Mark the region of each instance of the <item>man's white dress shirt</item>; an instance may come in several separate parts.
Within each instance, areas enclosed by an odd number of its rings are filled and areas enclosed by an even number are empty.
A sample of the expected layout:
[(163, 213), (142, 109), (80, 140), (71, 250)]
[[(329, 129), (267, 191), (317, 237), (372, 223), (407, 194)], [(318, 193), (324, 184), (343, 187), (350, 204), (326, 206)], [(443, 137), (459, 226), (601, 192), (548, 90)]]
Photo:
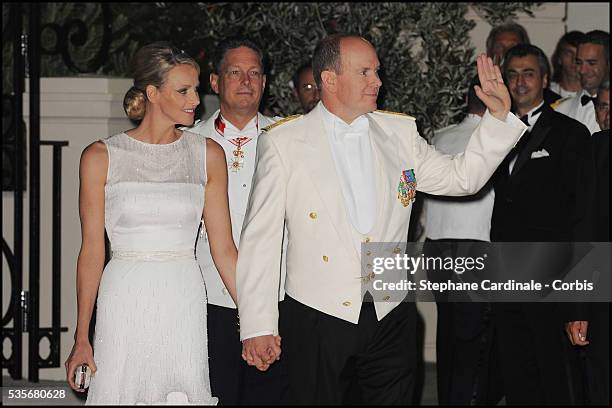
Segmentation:
[(569, 91), (562, 88), (560, 84), (556, 82), (551, 82), (549, 88), (552, 91), (556, 93), (562, 97), (563, 98), (573, 97), (578, 93), (575, 91)]
[(563, 101), (556, 107), (556, 111), (557, 111), (577, 120), (585, 125), (592, 134), (601, 130), (596, 120), (596, 115), (593, 101), (588, 102), (586, 105), (582, 105), (581, 99), (583, 95), (592, 96), (584, 89), (573, 97)]
[[(532, 131), (533, 127), (539, 118), (541, 114), (541, 110), (537, 111), (543, 106), (544, 102), (542, 101), (539, 105), (532, 109), (527, 113), (528, 128), (528, 132)], [(517, 159), (518, 159), (518, 154), (509, 162), (509, 173), (512, 174), (512, 171)]]
[(377, 209), (376, 188), (372, 149), (369, 134), (369, 122), (365, 115), (358, 117), (350, 125), (327, 110), (321, 101), (318, 107), (321, 111), (332, 154), (345, 203), (346, 209), (353, 226), (360, 234), (367, 234), (373, 228)]
[[(470, 239), (484, 241), (490, 241), (491, 220), (494, 203), (494, 191), (491, 185), (487, 184), (482, 190), (470, 199), (456, 197), (441, 199), (434, 196), (427, 196), (424, 203), (425, 223), (425, 234), (430, 239)], [(469, 113), (461, 123), (436, 132), (431, 143), (442, 153), (454, 155), (464, 152), (471, 136), (481, 121), (481, 116)]]

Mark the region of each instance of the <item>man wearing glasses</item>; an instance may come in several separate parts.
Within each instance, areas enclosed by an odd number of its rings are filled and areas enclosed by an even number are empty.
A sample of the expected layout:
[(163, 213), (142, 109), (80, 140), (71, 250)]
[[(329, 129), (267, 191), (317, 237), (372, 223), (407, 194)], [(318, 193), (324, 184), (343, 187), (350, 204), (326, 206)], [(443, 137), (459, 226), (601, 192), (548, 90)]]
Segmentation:
[(318, 89), (313, 75), (312, 64), (309, 62), (304, 64), (297, 70), (292, 79), (295, 97), (299, 100), (303, 113), (309, 113), (316, 105), (320, 99)]
[(609, 80), (604, 80), (598, 89), (597, 99), (595, 103), (596, 118), (597, 122), (602, 130), (610, 130), (609, 119), (610, 118), (609, 111)]
[[(263, 52), (254, 42), (246, 38), (230, 38), (220, 43), (213, 61), (213, 71), (210, 75), (211, 89), (219, 95), (220, 107), (208, 120), (195, 125), (191, 131), (213, 139), (224, 148), (228, 169), (228, 191), (233, 240), (238, 247), (255, 165), (257, 141), (261, 129), (275, 122), (272, 118), (267, 117), (258, 112), (266, 81), (263, 65)], [(241, 346), (236, 308), (213, 263), (206, 235), (203, 230), (196, 246), (196, 253), (207, 288), (208, 302), (208, 339), (211, 387), (213, 396), (218, 397), (222, 405), (275, 403), (279, 397), (278, 378), (272, 378), (275, 374), (271, 372), (265, 378), (256, 370), (247, 366), (241, 359)], [(284, 282), (284, 260), (282, 260), (278, 272)], [(284, 285), (280, 285), (279, 301), (284, 297)]]

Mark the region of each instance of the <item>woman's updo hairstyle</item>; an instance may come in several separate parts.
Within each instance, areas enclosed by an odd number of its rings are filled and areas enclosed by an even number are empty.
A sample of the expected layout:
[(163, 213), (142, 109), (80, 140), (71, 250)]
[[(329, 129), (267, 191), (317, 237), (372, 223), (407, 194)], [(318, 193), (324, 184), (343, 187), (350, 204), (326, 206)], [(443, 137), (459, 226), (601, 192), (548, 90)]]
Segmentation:
[(158, 88), (162, 86), (166, 79), (168, 72), (174, 67), (180, 64), (188, 64), (194, 67), (199, 74), (200, 68), (197, 62), (186, 53), (167, 42), (155, 42), (139, 49), (132, 59), (131, 64), (134, 80), (134, 85), (129, 89), (124, 98), (123, 106), (127, 115), (131, 120), (140, 121), (144, 118), (146, 110), (146, 86), (152, 85)]

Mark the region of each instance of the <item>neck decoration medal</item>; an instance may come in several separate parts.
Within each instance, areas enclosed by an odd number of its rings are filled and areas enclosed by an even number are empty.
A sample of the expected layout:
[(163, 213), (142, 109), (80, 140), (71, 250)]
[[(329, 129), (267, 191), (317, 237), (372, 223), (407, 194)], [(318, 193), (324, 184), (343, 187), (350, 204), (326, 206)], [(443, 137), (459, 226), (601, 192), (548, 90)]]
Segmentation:
[(228, 166), (228, 167), (232, 172), (236, 173), (243, 167), (244, 157), (244, 151), (241, 150), (241, 147), (253, 138), (244, 137), (240, 137), (242, 138), (230, 139), (229, 142), (236, 146), (236, 149), (232, 151), (233, 156), (232, 161)]
[[(240, 169), (244, 166), (244, 152), (245, 151), (241, 150), (243, 146), (253, 139), (252, 137), (240, 137), (236, 138), (228, 139), (229, 142), (233, 144), (236, 148), (232, 153), (232, 162), (228, 164), (228, 168), (234, 173), (238, 173)], [(226, 125), (222, 118), (220, 112), (215, 121), (215, 128), (218, 133), (222, 136), (224, 136), (224, 132)], [(257, 134), (259, 133), (258, 118), (258, 114), (256, 117), (256, 130)]]
[(400, 177), (400, 181), (398, 187), (398, 198), (401, 202), (404, 207), (407, 207), (410, 203), (415, 201), (416, 192), (416, 188), (417, 184), (413, 169), (403, 171)]

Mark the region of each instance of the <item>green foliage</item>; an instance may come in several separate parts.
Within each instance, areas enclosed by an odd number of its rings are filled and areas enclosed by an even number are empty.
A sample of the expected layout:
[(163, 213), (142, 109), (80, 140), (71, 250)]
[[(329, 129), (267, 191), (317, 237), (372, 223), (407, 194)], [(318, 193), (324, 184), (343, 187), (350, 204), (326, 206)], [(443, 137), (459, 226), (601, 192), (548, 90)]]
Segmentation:
[(498, 25), (506, 21), (515, 20), (518, 18), (518, 13), (524, 13), (533, 18), (533, 9), (538, 7), (543, 3), (523, 2), (510, 3), (496, 2), (492, 3), (470, 3), (470, 4), (478, 15), (493, 26)]
[(9, 29), (8, 30), (10, 16), (9, 13), (9, 7), (6, 3), (2, 3), (2, 28), (3, 38), (2, 61), (2, 66), (3, 78), (2, 89), (3, 95), (10, 95), (13, 91), (12, 81), (13, 49), (12, 39), (10, 35), (11, 33)]
[[(470, 7), (492, 25), (510, 19), (516, 19), (519, 13), (529, 14), (540, 3), (330, 3), (254, 3), (112, 3), (114, 39), (110, 59), (98, 73), (130, 77), (128, 61), (138, 47), (159, 40), (169, 40), (197, 59), (202, 68), (200, 82), (207, 85), (212, 53), (221, 39), (237, 34), (247, 35), (259, 43), (268, 57), (268, 87), (265, 97), (266, 108), (277, 114), (286, 115), (299, 110), (292, 93), (291, 76), (300, 65), (310, 60), (316, 43), (325, 36), (337, 32), (350, 32), (362, 35), (375, 45), (383, 68), (381, 75), (384, 84), (379, 106), (384, 109), (405, 112), (417, 117), (420, 131), (426, 137), (432, 136), (433, 130), (461, 120), (465, 93), (471, 78), (475, 73), (475, 57), (469, 34), (475, 23), (465, 17)], [(99, 9), (96, 3), (45, 3), (44, 22), (63, 20), (75, 16), (85, 20), (92, 32), (88, 45), (80, 48), (95, 54), (101, 33)], [(43, 76), (69, 75), (59, 56), (53, 56), (44, 63)]]
[[(260, 44), (269, 57), (268, 88), (266, 95), (266, 107), (276, 114), (285, 115), (298, 111), (298, 105), (292, 94), (291, 78), (296, 69), (311, 58), (316, 43), (325, 36), (337, 32), (349, 32), (361, 34), (372, 42), (378, 51), (383, 68), (381, 75), (384, 84), (380, 104), (381, 108), (409, 113), (417, 118), (420, 131), (428, 138), (434, 130), (456, 122), (461, 119), (465, 105), (464, 96), (471, 78), (475, 73), (474, 50), (469, 34), (476, 23), (465, 18), (471, 3), (249, 3), (156, 3), (158, 8), (147, 10), (145, 16), (135, 7), (127, 6), (125, 12), (132, 21), (138, 21), (139, 42), (143, 43), (170, 38), (198, 59), (203, 67), (201, 83), (207, 83), (211, 53), (220, 40), (234, 34), (248, 35)], [(472, 6), (488, 22), (496, 22), (503, 16), (515, 18), (520, 11), (529, 13), (533, 3), (485, 3)]]

